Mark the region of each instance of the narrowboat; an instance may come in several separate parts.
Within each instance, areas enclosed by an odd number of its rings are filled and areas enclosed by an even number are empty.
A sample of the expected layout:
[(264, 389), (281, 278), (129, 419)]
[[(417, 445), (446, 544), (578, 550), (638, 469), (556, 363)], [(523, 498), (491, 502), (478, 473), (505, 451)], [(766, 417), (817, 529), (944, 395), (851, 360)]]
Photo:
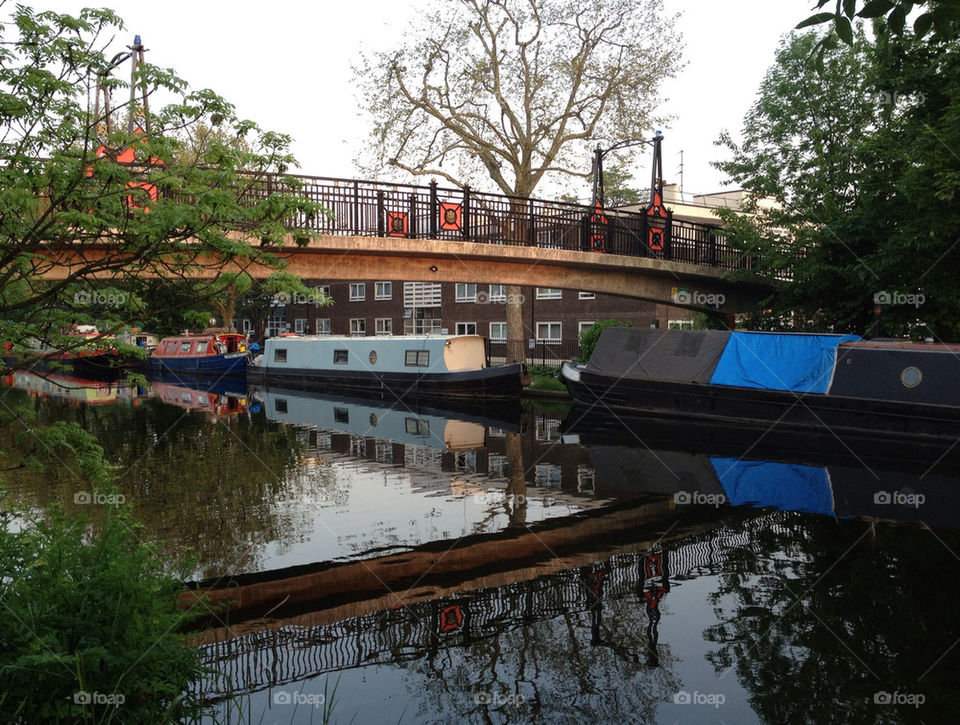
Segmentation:
[(187, 334), (163, 338), (148, 358), (148, 370), (152, 373), (184, 373), (196, 375), (213, 374), (218, 375), (245, 374), (247, 358), (247, 341), (245, 335), (237, 333), (204, 333), (202, 334)]
[(864, 341), (853, 335), (675, 330), (611, 327), (604, 330), (587, 365), (566, 362), (559, 373), (577, 407), (593, 413), (663, 415), (751, 428), (760, 436), (813, 432), (833, 436), (841, 441), (860, 440), (882, 433), (889, 440), (943, 441), (960, 439), (960, 346), (889, 340)]
[(284, 335), (268, 339), (263, 353), (247, 371), (248, 382), (270, 386), (280, 386), (303, 390), (326, 390), (377, 393), (388, 399), (411, 397), (516, 397), (520, 395), (526, 370), (524, 363), (487, 367), (484, 339), (475, 335), (381, 336), (361, 337)]
[(103, 381), (117, 380), (122, 372), (117, 353), (112, 344), (112, 336), (101, 334), (95, 325), (75, 325), (53, 344), (45, 340), (29, 338), (18, 344), (7, 343), (4, 347), (3, 364), (15, 370), (27, 370), (39, 373), (50, 372)]

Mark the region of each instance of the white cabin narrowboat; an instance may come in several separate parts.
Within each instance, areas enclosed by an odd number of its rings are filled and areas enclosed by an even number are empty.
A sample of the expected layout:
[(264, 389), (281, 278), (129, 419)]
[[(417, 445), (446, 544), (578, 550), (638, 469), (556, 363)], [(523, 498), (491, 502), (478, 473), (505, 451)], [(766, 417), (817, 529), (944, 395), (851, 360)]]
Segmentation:
[(268, 339), (260, 363), (248, 367), (247, 374), (249, 382), (306, 390), (375, 391), (401, 398), (405, 396), (466, 396), (515, 397), (521, 393), (526, 368), (523, 363), (487, 368), (484, 340), (478, 336), (379, 336), (365, 337), (284, 335)]

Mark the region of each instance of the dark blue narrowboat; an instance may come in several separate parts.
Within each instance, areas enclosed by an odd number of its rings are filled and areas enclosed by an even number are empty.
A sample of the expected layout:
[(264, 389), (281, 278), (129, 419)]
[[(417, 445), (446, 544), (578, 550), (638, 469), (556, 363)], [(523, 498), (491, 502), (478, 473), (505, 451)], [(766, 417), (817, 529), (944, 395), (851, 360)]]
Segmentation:
[(242, 375), (246, 373), (247, 351), (247, 340), (245, 335), (237, 333), (212, 333), (208, 334), (189, 334), (163, 338), (148, 358), (148, 370), (153, 373), (184, 373), (194, 375)]

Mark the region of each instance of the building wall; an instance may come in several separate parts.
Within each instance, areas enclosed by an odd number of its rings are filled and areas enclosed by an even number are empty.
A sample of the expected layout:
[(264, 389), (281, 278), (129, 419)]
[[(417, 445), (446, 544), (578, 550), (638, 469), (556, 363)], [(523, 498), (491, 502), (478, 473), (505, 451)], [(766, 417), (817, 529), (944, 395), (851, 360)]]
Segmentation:
[[(576, 290), (560, 290), (558, 298), (547, 298), (543, 289), (538, 296), (536, 288), (522, 287), (522, 304), (525, 339), (552, 339), (557, 327), (548, 323), (559, 323), (560, 339), (564, 344), (576, 344), (582, 324), (613, 318), (637, 326), (666, 327), (669, 319), (689, 319), (689, 311), (626, 297), (598, 294), (585, 298)], [(392, 334), (404, 334), (405, 311), (409, 327), (410, 309), (404, 307), (404, 282), (397, 280), (356, 280), (352, 282), (306, 280), (307, 286), (328, 288), (335, 304), (322, 308), (312, 304), (291, 304), (278, 309), (292, 333), (297, 331), (297, 319), (308, 334), (318, 333), (317, 320), (327, 320), (320, 329), (335, 335), (357, 334), (359, 324), (351, 320), (363, 320), (363, 335), (376, 334), (377, 319), (388, 320)], [(493, 301), (489, 284), (477, 284), (474, 301), (457, 301), (457, 284), (441, 283), (441, 306), (426, 313), (437, 317), (441, 328), (454, 335), (458, 329), (457, 322), (472, 326), (465, 331), (473, 331), (486, 338), (491, 338), (491, 323), (506, 323), (505, 303)], [(390, 299), (376, 299), (377, 281), (391, 283)], [(351, 284), (364, 283), (363, 300), (351, 300)], [(264, 332), (256, 330), (253, 336), (262, 337)]]

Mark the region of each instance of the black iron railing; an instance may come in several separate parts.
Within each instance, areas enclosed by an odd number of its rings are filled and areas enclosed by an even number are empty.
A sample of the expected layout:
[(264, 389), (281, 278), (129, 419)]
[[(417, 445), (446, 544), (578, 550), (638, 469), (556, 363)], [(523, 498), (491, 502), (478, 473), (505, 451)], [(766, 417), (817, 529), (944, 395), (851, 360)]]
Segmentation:
[(319, 177), (267, 175), (244, 190), (243, 195), (250, 200), (262, 199), (274, 193), (302, 195), (326, 210), (327, 214), (301, 215), (285, 220), (290, 230), (307, 230), (326, 235), (395, 237), (538, 247), (663, 259), (725, 269), (752, 269), (755, 260), (730, 247), (720, 227), (668, 218), (663, 226), (642, 213), (608, 210), (600, 214), (590, 207), (562, 202), (478, 192), (467, 186), (459, 189), (440, 187), (434, 182), (426, 186)]

